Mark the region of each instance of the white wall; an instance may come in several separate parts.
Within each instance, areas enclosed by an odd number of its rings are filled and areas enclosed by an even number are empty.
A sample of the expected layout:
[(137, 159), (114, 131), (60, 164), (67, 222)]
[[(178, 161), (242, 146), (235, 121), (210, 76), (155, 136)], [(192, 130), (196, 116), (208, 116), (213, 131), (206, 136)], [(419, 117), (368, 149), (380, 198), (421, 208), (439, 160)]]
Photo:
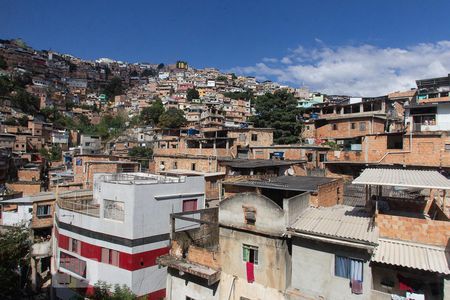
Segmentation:
[(216, 289), (214, 289), (215, 285), (212, 287), (208, 287), (195, 282), (191, 280), (187, 280), (181, 277), (174, 276), (168, 273), (167, 278), (166, 296), (167, 300), (185, 300), (187, 295), (188, 296), (194, 299), (203, 300), (203, 299), (214, 300), (219, 299), (219, 287)]
[(437, 112), (437, 123), (438, 130), (450, 130), (450, 103), (441, 103), (438, 105)]
[[(205, 207), (204, 193), (205, 189), (204, 177), (200, 176), (187, 177), (185, 182), (179, 183), (153, 184), (118, 184), (110, 182), (100, 182), (100, 190), (95, 189), (94, 194), (97, 201), (100, 205), (100, 216), (99, 218), (60, 209), (57, 215), (60, 221), (66, 223), (85, 228), (112, 235), (133, 239), (168, 233), (170, 230), (170, 214), (176, 212), (182, 212), (182, 203), (184, 199), (192, 199), (196, 198), (198, 201), (197, 205), (199, 210)], [(120, 201), (124, 202), (125, 216), (123, 221), (112, 220), (103, 218), (104, 199)], [(179, 221), (176, 225), (185, 226), (189, 223)], [(155, 198), (167, 196), (167, 199), (156, 200)], [(202, 196), (189, 196), (189, 194), (197, 194)]]
[(24, 224), (28, 225), (30, 222), (32, 218), (32, 212), (30, 212), (30, 209), (32, 209), (32, 205), (30, 204), (23, 205), (19, 204), (18, 207), (17, 212), (2, 212), (2, 225), (9, 226), (14, 226)]
[(292, 275), (291, 288), (300, 290), (301, 293), (312, 297), (323, 297), (323, 299), (345, 300), (348, 299), (370, 299), (372, 279), (371, 269), (367, 260), (363, 266), (363, 295), (352, 294), (349, 279), (338, 277), (334, 275), (335, 261), (335, 254), (357, 258), (361, 258), (359, 254), (353, 251), (347, 252), (340, 247), (329, 244), (321, 243), (302, 243), (300, 247), (298, 240), (293, 242), (292, 249)]

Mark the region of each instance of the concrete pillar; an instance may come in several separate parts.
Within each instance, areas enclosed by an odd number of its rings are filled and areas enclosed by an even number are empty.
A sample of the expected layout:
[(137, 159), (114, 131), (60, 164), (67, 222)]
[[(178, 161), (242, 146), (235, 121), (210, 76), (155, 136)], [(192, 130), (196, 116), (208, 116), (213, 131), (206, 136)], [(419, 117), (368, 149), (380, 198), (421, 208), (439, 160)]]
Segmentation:
[(36, 292), (37, 290), (37, 269), (36, 262), (35, 258), (31, 257), (30, 259), (31, 275), (31, 286), (32, 290)]
[(362, 102), (360, 104), (360, 113), (364, 112), (364, 106)]

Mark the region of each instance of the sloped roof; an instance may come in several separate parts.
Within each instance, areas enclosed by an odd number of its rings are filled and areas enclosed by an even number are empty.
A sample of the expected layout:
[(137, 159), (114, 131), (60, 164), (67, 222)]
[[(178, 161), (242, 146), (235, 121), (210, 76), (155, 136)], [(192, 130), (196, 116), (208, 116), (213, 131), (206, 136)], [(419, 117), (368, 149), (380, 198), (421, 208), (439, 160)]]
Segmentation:
[(418, 244), (395, 240), (383, 239), (379, 239), (379, 244), (376, 248), (373, 256), (372, 261), (380, 263), (415, 269), (445, 274), (450, 274), (450, 269), (449, 265), (450, 261), (450, 253), (446, 249), (422, 244)]
[(372, 219), (368, 213), (363, 209), (353, 207), (344, 205), (338, 205), (331, 207), (309, 208), (304, 211), (290, 227), (290, 229), (296, 232), (328, 237), (346, 240), (376, 244), (378, 239), (378, 228), (373, 224)]
[(279, 176), (267, 179), (230, 182), (224, 182), (224, 184), (227, 184), (239, 186), (255, 187), (271, 189), (277, 190), (300, 191), (305, 191), (314, 192), (318, 190), (320, 185), (327, 184), (338, 179), (326, 177), (307, 176)]
[(377, 185), (384, 186), (412, 187), (417, 188), (448, 189), (450, 189), (450, 180), (449, 180), (437, 171), (417, 170), (393, 169), (382, 169), (366, 168), (360, 176), (353, 180), (353, 184)]

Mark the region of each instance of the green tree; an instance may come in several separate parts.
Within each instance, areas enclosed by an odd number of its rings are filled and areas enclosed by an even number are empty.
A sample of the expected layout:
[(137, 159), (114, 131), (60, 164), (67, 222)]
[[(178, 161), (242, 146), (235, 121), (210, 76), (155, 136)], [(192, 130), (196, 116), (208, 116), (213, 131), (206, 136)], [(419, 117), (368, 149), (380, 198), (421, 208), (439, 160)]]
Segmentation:
[(113, 77), (106, 86), (103, 92), (106, 96), (107, 96), (108, 100), (112, 100), (115, 96), (120, 95), (124, 93), (124, 87), (123, 87), (121, 78), (117, 77)]
[(0, 76), (0, 96), (6, 96), (10, 94), (10, 93), (13, 89), (13, 84), (8, 77), (2, 76)]
[(160, 63), (157, 67), (158, 71), (159, 70), (163, 69), (165, 65), (163, 64), (165, 63)]
[(7, 64), (3, 57), (1, 55), (0, 58), (0, 69), (5, 69), (7, 68)]
[(253, 93), (249, 90), (248, 91), (242, 92), (227, 92), (223, 94), (226, 97), (237, 100), (240, 99), (248, 100), (252, 100), (254, 97)]
[(216, 79), (218, 81), (227, 81), (228, 78), (227, 77), (223, 75), (219, 75)]
[(187, 92), (186, 96), (188, 101), (192, 101), (194, 99), (199, 99), (200, 97), (199, 92), (194, 88), (192, 89), (188, 89)]
[(143, 109), (141, 113), (141, 117), (142, 121), (146, 124), (150, 124), (154, 125), (158, 123), (160, 117), (164, 112), (164, 107), (161, 100), (160, 99), (156, 99), (152, 104), (150, 107), (147, 107)]
[(278, 91), (273, 94), (268, 93), (255, 99), (255, 106), (256, 114), (251, 119), (255, 126), (259, 128), (274, 128), (274, 143), (279, 144), (289, 144), (298, 142), (301, 129), (301, 124), (297, 121), (297, 117), (300, 113), (300, 111), (297, 107), (297, 102), (293, 95), (288, 93), (285, 91)]
[(158, 125), (162, 128), (177, 128), (181, 127), (186, 124), (186, 119), (183, 111), (175, 108), (171, 108), (166, 111), (160, 116)]
[(87, 297), (90, 299), (95, 300), (135, 300), (138, 298), (133, 293), (128, 286), (124, 285), (119, 285), (117, 284), (113, 286), (102, 281), (100, 281), (94, 285), (93, 294)]
[(141, 75), (144, 77), (155, 77), (157, 75), (157, 71), (155, 69), (149, 68), (143, 71)]
[(16, 88), (16, 92), (12, 98), (12, 103), (15, 107), (20, 109), (24, 112), (28, 114), (32, 114), (33, 115), (37, 113), (39, 109), (39, 99), (33, 95), (32, 95), (25, 90), (21, 88), (17, 89)]
[(129, 75), (131, 76), (129, 77), (135, 77), (139, 76), (138, 72), (136, 70), (132, 70)]
[(0, 280), (2, 288), (0, 290), (0, 299), (22, 299), (22, 290), (20, 274), (27, 273), (22, 271), (27, 269), (29, 265), (29, 256), (31, 245), (30, 234), (26, 226), (22, 226), (18, 227), (11, 227), (8, 229), (0, 231)]
[(137, 146), (130, 149), (129, 148), (128, 154), (130, 157), (147, 158), (151, 158), (153, 154), (153, 150), (150, 148)]

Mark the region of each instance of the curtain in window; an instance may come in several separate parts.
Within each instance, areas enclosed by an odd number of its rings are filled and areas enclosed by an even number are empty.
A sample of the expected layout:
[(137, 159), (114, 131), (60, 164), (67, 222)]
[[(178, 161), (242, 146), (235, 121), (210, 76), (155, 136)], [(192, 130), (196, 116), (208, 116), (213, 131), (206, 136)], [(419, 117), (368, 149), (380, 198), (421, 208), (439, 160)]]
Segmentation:
[(355, 280), (362, 281), (363, 279), (363, 262), (358, 260), (350, 260), (350, 270), (351, 280)]
[(337, 256), (335, 258), (335, 275), (338, 276), (346, 278), (349, 278), (350, 271), (349, 259), (345, 257)]

